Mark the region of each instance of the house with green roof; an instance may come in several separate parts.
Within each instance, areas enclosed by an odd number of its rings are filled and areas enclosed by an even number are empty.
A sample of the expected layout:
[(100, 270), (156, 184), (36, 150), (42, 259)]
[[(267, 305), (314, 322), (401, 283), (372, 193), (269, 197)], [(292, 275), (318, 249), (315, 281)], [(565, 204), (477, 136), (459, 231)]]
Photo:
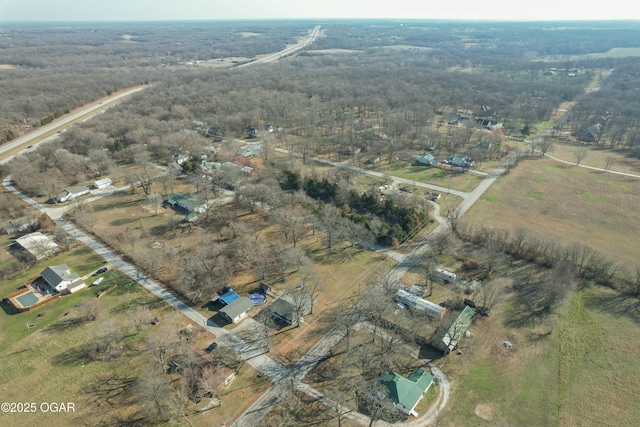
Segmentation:
[(396, 372), (390, 371), (385, 372), (378, 378), (378, 382), (384, 385), (389, 391), (389, 398), (396, 403), (396, 408), (403, 413), (417, 417), (418, 415), (415, 408), (432, 384), (434, 377), (422, 369), (416, 368), (407, 379)]

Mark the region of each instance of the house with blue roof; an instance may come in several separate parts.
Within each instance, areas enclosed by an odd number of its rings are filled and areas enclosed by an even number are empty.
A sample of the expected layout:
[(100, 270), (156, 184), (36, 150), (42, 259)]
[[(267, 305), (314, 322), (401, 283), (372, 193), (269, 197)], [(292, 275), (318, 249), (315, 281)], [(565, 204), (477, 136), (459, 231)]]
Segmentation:
[(236, 291), (230, 290), (219, 297), (219, 301), (225, 306), (229, 305), (241, 297), (235, 292)]

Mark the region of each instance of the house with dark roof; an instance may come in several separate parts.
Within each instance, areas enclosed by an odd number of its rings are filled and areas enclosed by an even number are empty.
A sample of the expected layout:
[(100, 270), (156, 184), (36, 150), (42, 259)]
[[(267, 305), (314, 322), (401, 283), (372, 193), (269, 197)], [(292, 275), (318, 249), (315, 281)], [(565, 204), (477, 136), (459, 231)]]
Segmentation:
[(181, 208), (185, 210), (189, 213), (202, 213), (208, 210), (209, 206), (206, 200), (196, 196), (190, 194), (184, 193), (174, 193), (167, 197), (166, 203), (173, 207), (177, 207)]
[(385, 372), (378, 378), (378, 382), (384, 385), (389, 391), (389, 398), (396, 403), (396, 409), (408, 415), (417, 416), (419, 414), (414, 409), (423, 397), (425, 392), (429, 389), (433, 382), (434, 377), (422, 369), (416, 368), (407, 379), (396, 372), (390, 371)]
[(65, 264), (55, 266), (50, 266), (41, 272), (41, 276), (50, 287), (54, 288), (57, 292), (66, 293), (73, 293), (87, 286), (84, 283), (76, 273), (71, 273), (69, 266)]
[(294, 293), (284, 293), (273, 301), (268, 307), (269, 312), (275, 317), (281, 321), (290, 325), (297, 323), (301, 320), (303, 316), (311, 312), (313, 304), (313, 300), (310, 294), (301, 291)]
[(238, 323), (244, 319), (247, 315), (250, 310), (255, 306), (248, 297), (241, 296), (243, 297), (239, 297), (219, 311), (220, 315), (232, 323)]
[(416, 159), (417, 163), (428, 166), (436, 166), (437, 164), (437, 158), (434, 156), (430, 154), (423, 154), (425, 155), (418, 156)]

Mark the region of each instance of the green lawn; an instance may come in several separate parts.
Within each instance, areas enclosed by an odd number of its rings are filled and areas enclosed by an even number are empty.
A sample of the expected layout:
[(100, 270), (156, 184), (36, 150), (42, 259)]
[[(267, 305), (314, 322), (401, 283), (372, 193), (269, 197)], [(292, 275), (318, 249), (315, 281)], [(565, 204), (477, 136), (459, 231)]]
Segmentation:
[[(125, 405), (109, 406), (92, 400), (95, 396), (90, 393), (86, 386), (97, 376), (116, 371), (135, 377), (144, 358), (144, 352), (140, 352), (142, 334), (125, 338), (127, 348), (125, 355), (112, 362), (92, 362), (85, 353), (92, 334), (103, 322), (113, 320), (124, 327), (127, 317), (126, 310), (133, 305), (143, 304), (158, 312), (164, 309), (157, 304), (156, 299), (119, 272), (111, 271), (104, 274), (105, 280), (100, 286), (91, 287), (44, 305), (30, 312), (9, 315), (4, 311), (0, 312), (0, 355), (3, 365), (0, 375), (0, 384), (3, 388), (3, 401), (26, 402), (72, 402), (75, 406), (75, 412), (66, 414), (55, 414), (38, 412), (34, 414), (4, 414), (2, 425), (31, 426), (45, 424), (53, 426), (84, 425), (97, 425), (101, 418), (125, 413), (130, 409)], [(96, 292), (107, 288), (118, 283), (118, 288), (98, 300), (101, 313), (96, 321), (82, 321), (82, 305), (90, 300), (96, 301)], [(26, 329), (26, 323), (36, 323), (36, 328)]]
[[(2, 332), (0, 336), (0, 353), (6, 351), (8, 347), (28, 336), (32, 335), (53, 322), (88, 295), (89, 290), (83, 290), (75, 294), (66, 296), (25, 313), (14, 314), (13, 308), (6, 302), (1, 302), (0, 321), (0, 328)], [(87, 247), (83, 246), (76, 249), (39, 263), (33, 267), (11, 280), (0, 282), (0, 295), (3, 297), (13, 292), (27, 281), (37, 277), (47, 266), (65, 264), (70, 265), (71, 271), (82, 276), (92, 272), (103, 265), (103, 260)], [(26, 323), (36, 324), (35, 328), (27, 329)], [(109, 282), (105, 279), (105, 284)]]
[(473, 173), (465, 172), (458, 172), (442, 169), (435, 167), (415, 166), (401, 161), (397, 161), (392, 164), (376, 168), (376, 171), (393, 176), (416, 181), (440, 186), (454, 190), (470, 192), (483, 180), (482, 176)]

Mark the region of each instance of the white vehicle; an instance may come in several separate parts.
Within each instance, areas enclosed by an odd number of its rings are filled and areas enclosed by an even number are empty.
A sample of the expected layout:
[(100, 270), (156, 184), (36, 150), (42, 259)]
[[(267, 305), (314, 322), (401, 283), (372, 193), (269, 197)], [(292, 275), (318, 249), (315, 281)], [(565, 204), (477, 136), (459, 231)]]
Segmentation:
[(446, 282), (451, 283), (455, 282), (457, 277), (456, 274), (439, 268), (436, 268), (434, 272), (434, 276), (437, 278), (444, 280)]
[(99, 278), (91, 284), (93, 285), (91, 286), (97, 286), (101, 284), (104, 279), (104, 277), (101, 277)]

